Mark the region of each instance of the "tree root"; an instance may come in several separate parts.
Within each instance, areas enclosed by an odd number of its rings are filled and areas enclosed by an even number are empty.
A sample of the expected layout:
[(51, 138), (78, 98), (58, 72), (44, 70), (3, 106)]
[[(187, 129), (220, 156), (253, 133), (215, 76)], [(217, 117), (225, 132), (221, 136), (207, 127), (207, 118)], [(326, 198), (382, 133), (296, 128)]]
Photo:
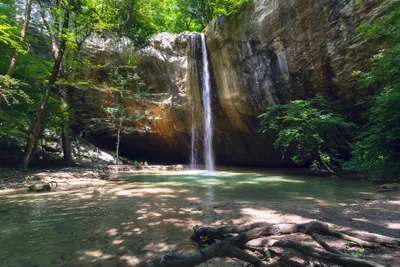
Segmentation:
[[(319, 259), (344, 266), (367, 267), (383, 267), (383, 265), (372, 261), (354, 258), (347, 255), (341, 251), (328, 245), (321, 236), (328, 236), (350, 241), (362, 247), (378, 247), (382, 246), (391, 247), (400, 247), (400, 239), (393, 238), (366, 232), (352, 231), (340, 231), (331, 229), (327, 224), (317, 221), (300, 224), (280, 224), (258, 223), (241, 226), (224, 226), (215, 228), (195, 226), (192, 239), (199, 243), (205, 239), (212, 244), (195, 253), (189, 254), (178, 254), (170, 253), (163, 256), (155, 257), (140, 262), (136, 267), (171, 267), (175, 266), (184, 267), (192, 267), (216, 257), (229, 257), (238, 259), (257, 267), (269, 266), (263, 260), (246, 252), (246, 251), (257, 251), (265, 256), (269, 247), (279, 247), (285, 249), (293, 249), (307, 256)], [(246, 244), (250, 241), (271, 236), (285, 235), (301, 233), (311, 236), (322, 248), (304, 245), (298, 242), (287, 240), (263, 240), (262, 245), (253, 246)]]

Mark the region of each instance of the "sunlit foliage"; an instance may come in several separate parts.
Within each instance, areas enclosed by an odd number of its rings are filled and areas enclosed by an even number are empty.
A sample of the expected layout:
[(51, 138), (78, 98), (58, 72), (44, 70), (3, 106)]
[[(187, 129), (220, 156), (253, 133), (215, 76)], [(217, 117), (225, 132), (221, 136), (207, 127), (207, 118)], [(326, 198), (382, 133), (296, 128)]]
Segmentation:
[[(372, 179), (394, 179), (400, 177), (400, 47), (400, 2), (396, 1), (390, 5), (385, 16), (381, 19), (371, 24), (364, 24), (359, 27), (359, 34), (369, 42), (377, 42), (385, 48), (379, 50), (370, 60), (371, 64), (369, 70), (365, 72), (358, 71), (354, 73), (356, 79), (359, 85), (359, 89), (364, 98), (360, 100), (360, 104), (367, 110), (364, 115), (366, 123), (360, 127), (357, 135), (355, 124), (346, 121), (337, 108), (332, 108), (331, 104), (320, 98), (293, 101), (286, 105), (276, 105), (268, 108), (267, 113), (261, 115), (262, 122), (261, 131), (274, 130), (277, 134), (276, 146), (284, 149), (293, 148), (294, 152), (293, 161), (300, 164), (310, 164), (312, 168), (324, 166), (329, 170), (334, 163), (344, 163), (340, 159), (340, 150), (347, 149), (350, 142), (352, 158), (344, 164), (345, 168), (364, 173)], [(375, 93), (368, 95), (371, 91)]]
[(270, 132), (277, 135), (274, 145), (285, 153), (289, 149), (295, 149), (291, 160), (300, 165), (310, 165), (312, 169), (317, 171), (326, 170), (332, 172), (334, 167), (341, 163), (341, 155), (344, 150), (348, 150), (348, 142), (351, 138), (352, 133), (357, 128), (355, 124), (346, 121), (344, 116), (336, 111), (339, 109), (337, 104), (322, 97), (318, 97), (308, 100), (296, 100), (284, 105), (274, 105), (268, 108), (266, 113), (259, 116), (261, 119), (261, 133)]
[(154, 34), (160, 32), (170, 32), (174, 33), (186, 31), (202, 31), (210, 21), (222, 15), (229, 15), (236, 12), (242, 6), (246, 4), (250, 4), (253, 0), (199, 0), (197, 1), (187, 0), (120, 0), (116, 1), (112, 0), (106, 0), (109, 9), (104, 11), (113, 14), (115, 19), (113, 26), (114, 30), (132, 38), (137, 45), (145, 44), (149, 37)]
[(389, 8), (386, 16), (381, 20), (375, 23), (362, 25), (359, 30), (363, 37), (370, 42), (378, 41), (386, 47), (380, 50), (371, 60), (371, 68), (366, 72), (359, 72), (355, 73), (362, 88), (368, 88), (376, 90), (377, 94), (366, 102), (369, 110), (365, 115), (368, 121), (353, 147), (353, 159), (348, 165), (349, 169), (365, 172), (372, 178), (387, 179), (396, 178), (400, 178), (400, 63), (400, 2), (394, 2)]

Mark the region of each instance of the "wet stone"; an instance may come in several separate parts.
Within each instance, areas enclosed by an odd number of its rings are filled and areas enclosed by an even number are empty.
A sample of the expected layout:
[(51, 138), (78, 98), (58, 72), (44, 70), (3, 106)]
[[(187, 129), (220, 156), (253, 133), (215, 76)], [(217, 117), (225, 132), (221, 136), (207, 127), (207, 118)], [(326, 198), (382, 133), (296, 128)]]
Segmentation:
[(40, 183), (35, 183), (29, 186), (28, 192), (46, 192), (51, 190), (51, 187), (49, 183), (43, 182), (38, 182)]

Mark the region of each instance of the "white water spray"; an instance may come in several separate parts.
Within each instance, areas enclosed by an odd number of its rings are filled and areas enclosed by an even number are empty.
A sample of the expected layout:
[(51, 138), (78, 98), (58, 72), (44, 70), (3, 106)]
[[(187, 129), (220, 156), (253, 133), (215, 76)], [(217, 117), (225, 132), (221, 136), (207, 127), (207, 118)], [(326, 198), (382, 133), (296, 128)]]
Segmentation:
[[(198, 129), (196, 123), (196, 105), (194, 88), (193, 84), (191, 89), (192, 97), (192, 118), (191, 139), (191, 147), (190, 164), (190, 168), (191, 170), (195, 170), (198, 164), (197, 159), (197, 149)], [(196, 38), (197, 36), (193, 34), (191, 37), (191, 43), (190, 41), (191, 47), (192, 59), (196, 59)]]
[(214, 158), (212, 146), (213, 132), (213, 123), (211, 105), (211, 90), (209, 68), (209, 64), (208, 60), (206, 44), (205, 35), (201, 33), (202, 55), (203, 70), (202, 73), (202, 98), (203, 102), (204, 124), (204, 158), (207, 171), (213, 172), (215, 169), (214, 162)]

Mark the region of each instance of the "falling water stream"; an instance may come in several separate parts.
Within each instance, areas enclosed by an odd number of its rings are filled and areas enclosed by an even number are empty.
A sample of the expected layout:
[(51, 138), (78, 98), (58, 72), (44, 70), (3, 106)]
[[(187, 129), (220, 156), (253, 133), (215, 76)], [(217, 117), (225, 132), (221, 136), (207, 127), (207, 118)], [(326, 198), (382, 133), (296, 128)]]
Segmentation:
[[(197, 149), (198, 131), (198, 127), (196, 121), (196, 105), (195, 88), (192, 84), (191, 88), (192, 102), (193, 100), (192, 107), (192, 118), (191, 139), (191, 147), (190, 164), (190, 168), (191, 170), (195, 170), (198, 164), (197, 159)], [(196, 59), (196, 37), (198, 36), (193, 34), (191, 37), (191, 55), (192, 59)]]
[[(214, 158), (212, 145), (213, 139), (213, 122), (211, 104), (211, 88), (208, 58), (205, 35), (203, 34), (195, 34), (191, 36), (191, 54), (193, 61), (193, 68), (197, 69), (197, 58), (198, 38), (200, 35), (201, 43), (202, 66), (201, 73), (201, 88), (202, 94), (204, 131), (203, 138), (204, 142), (203, 145), (204, 149), (203, 152), (205, 168), (209, 173), (214, 172), (215, 168)], [(193, 101), (192, 112), (191, 145), (190, 166), (193, 171), (198, 166), (197, 157), (197, 144), (199, 137), (199, 129), (202, 128), (197, 126), (196, 114), (197, 110), (196, 106), (195, 95), (196, 86), (192, 83), (192, 97)], [(197, 82), (197, 78), (193, 80)]]
[(215, 169), (214, 164), (214, 158), (212, 146), (213, 132), (213, 123), (211, 105), (211, 88), (210, 81), (209, 66), (207, 52), (205, 36), (204, 34), (201, 34), (202, 54), (203, 69), (202, 72), (202, 98), (203, 102), (204, 124), (204, 157), (206, 170), (213, 173)]

